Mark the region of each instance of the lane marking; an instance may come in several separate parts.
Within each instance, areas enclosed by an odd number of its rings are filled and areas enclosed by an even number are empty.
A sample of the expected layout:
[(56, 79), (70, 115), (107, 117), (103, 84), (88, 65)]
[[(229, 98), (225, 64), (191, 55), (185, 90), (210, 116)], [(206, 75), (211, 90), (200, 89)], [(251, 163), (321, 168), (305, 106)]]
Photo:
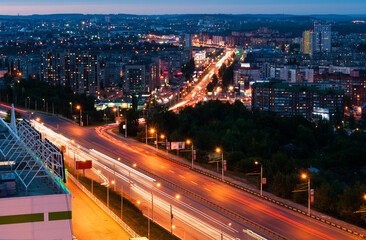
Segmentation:
[(179, 175), (180, 177), (185, 179), (185, 177), (181, 175)]
[(190, 182), (196, 185), (198, 185), (196, 182), (192, 181)]
[(173, 170), (169, 170), (170, 172), (175, 173)]
[(207, 188), (203, 188), (206, 189), (204, 190), (211, 191), (211, 190)]

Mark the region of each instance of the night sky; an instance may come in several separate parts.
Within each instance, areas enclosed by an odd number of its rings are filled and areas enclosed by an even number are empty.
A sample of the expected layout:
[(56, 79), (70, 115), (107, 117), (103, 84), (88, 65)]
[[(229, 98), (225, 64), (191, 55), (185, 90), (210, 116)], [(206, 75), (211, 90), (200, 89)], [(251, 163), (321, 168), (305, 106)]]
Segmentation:
[(138, 14), (171, 14), (194, 13), (207, 13), (211, 14), (218, 13), (247, 14), (255, 14), (259, 13), (270, 14), (366, 14), (366, 0), (269, 0), (174, 0), (80, 0), (0, 0), (0, 15), (14, 15), (19, 13), (20, 15), (39, 14), (66, 13), (77, 13), (102, 14), (115, 13)]

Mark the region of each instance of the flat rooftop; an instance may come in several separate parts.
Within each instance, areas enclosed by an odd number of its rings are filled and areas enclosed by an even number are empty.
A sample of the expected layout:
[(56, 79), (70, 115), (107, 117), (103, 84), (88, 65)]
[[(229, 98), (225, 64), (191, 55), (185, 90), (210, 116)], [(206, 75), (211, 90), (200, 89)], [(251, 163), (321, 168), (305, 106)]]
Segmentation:
[[(8, 190), (7, 196), (0, 196), (0, 198), (32, 196), (46, 195), (57, 194), (68, 194), (70, 193), (59, 178), (52, 174), (50, 170), (45, 167), (43, 167), (44, 172), (48, 172), (47, 176), (37, 175), (35, 176), (29, 185), (27, 191), (20, 178), (16, 175), (14, 170), (18, 165), (22, 157), (12, 157), (19, 155), (19, 148), (14, 150), (11, 146), (13, 142), (9, 138), (10, 132), (8, 126), (4, 125), (4, 122), (0, 120), (0, 186), (4, 191), (4, 187), (9, 190), (15, 188), (15, 192), (11, 190), (11, 195)], [(21, 150), (31, 152), (30, 150), (23, 147)], [(25, 173), (30, 170), (24, 170)], [(32, 179), (31, 175), (28, 179)], [(34, 169), (38, 169), (38, 167), (35, 167)]]

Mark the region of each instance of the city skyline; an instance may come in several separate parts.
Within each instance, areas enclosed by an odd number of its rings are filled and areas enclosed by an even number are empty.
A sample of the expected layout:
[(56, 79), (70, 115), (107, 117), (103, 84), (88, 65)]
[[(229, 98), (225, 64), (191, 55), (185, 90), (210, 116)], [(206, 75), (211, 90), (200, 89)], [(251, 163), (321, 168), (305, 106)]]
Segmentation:
[(313, 0), (292, 2), (285, 0), (278, 1), (275, 4), (267, 0), (262, 0), (256, 1), (250, 0), (245, 2), (236, 0), (226, 3), (216, 0), (211, 1), (203, 0), (198, 2), (190, 0), (184, 2), (161, 0), (152, 2), (145, 0), (139, 0), (132, 3), (125, 1), (108, 0), (101, 3), (95, 0), (88, 1), (82, 0), (73, 1), (67, 0), (60, 3), (54, 0), (49, 1), (39, 0), (34, 1), (24, 0), (19, 1), (9, 2), (0, 1), (6, 6), (2, 6), (0, 10), (0, 15), (19, 15), (46, 14), (69, 13), (96, 14), (138, 14), (142, 15), (177, 14), (278, 14), (291, 14), (298, 15), (321, 14), (366, 14), (359, 9), (366, 8), (366, 3), (360, 0), (344, 1), (331, 1), (327, 0), (320, 3)]

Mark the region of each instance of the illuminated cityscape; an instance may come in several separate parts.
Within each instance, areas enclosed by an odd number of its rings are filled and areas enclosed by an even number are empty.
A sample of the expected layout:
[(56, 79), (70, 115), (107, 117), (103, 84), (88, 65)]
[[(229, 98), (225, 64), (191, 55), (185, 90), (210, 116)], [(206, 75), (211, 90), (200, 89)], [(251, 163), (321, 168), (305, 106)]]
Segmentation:
[(363, 1), (337, 2), (326, 0), (321, 3), (313, 0), (293, 2), (281, 0), (270, 4), (263, 0), (243, 2), (238, 0), (226, 3), (215, 0), (186, 1), (182, 3), (159, 0), (154, 3), (143, 0), (128, 3), (106, 0), (103, 4), (94, 0), (55, 2), (21, 0), (0, 4), (0, 239), (12, 240), (27, 239), (47, 240), (51, 239), (206, 240), (324, 239), (342, 240), (366, 238), (366, 63), (366, 14), (362, 12), (366, 6)]

